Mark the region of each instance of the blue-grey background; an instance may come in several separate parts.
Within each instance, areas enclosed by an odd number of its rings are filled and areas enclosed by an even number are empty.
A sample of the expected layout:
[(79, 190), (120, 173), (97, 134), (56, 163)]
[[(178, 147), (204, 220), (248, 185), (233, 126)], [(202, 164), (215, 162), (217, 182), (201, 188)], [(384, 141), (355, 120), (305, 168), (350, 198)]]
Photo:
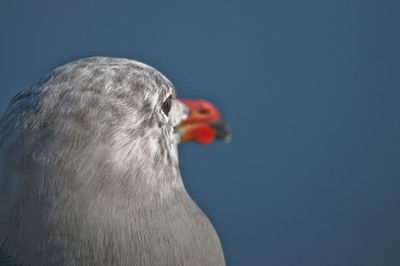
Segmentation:
[(180, 96), (208, 98), (219, 106), (232, 130), (233, 140), (230, 144), (217, 143), (207, 146), (191, 143), (180, 146), (181, 170), (188, 191), (208, 215), (219, 233), (229, 265), (400, 265), (400, 1), (394, 1), (233, 1), (41, 1), (23, 1), (1, 0), (0, 5), (0, 108), (2, 113), (13, 95), (56, 67), (75, 59), (96, 55), (135, 58), (158, 68), (174, 83)]

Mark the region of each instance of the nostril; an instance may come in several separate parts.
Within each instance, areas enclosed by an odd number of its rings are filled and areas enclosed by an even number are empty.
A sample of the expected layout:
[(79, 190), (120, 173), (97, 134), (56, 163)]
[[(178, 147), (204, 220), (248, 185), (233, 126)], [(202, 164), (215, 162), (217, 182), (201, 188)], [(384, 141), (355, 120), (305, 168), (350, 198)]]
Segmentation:
[(207, 114), (208, 112), (208, 110), (206, 109), (202, 109), (198, 110), (198, 113), (201, 114)]

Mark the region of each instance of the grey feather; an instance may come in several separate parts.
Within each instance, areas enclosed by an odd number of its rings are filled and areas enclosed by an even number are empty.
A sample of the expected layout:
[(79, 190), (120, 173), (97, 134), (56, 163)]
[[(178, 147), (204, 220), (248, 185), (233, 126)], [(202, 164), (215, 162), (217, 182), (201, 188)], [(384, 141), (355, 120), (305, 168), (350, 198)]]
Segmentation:
[(223, 253), (217, 234), (208, 219), (192, 200), (184, 188), (179, 170), (177, 150), (177, 140), (173, 132), (173, 126), (185, 117), (185, 108), (177, 105), (168, 118), (160, 109), (161, 104), (168, 95), (175, 95), (175, 90), (171, 82), (155, 69), (133, 60), (102, 57), (94, 57), (76, 61), (57, 68), (46, 77), (12, 99), (0, 123), (0, 247), (2, 256), (15, 265), (225, 265)]

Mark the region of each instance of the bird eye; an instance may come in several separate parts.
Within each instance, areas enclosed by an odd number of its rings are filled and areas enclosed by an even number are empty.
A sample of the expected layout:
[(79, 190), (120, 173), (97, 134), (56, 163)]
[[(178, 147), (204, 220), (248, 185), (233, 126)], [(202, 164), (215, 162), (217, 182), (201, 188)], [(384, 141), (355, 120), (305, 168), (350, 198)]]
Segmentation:
[(172, 105), (172, 100), (171, 102), (172, 96), (169, 96), (162, 104), (161, 108), (164, 113), (168, 116), (169, 113), (171, 109)]

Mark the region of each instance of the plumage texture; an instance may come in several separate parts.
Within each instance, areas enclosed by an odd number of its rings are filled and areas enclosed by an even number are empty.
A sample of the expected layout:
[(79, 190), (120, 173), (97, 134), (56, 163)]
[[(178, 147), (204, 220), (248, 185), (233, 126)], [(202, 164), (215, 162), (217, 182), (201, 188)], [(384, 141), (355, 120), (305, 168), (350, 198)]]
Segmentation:
[(163, 101), (175, 91), (171, 82), (155, 69), (133, 60), (102, 57), (93, 57), (72, 62), (56, 69), (43, 79), (13, 98), (0, 123), (0, 253), (12, 265), (225, 265), (224, 258), (218, 236), (207, 218), (189, 196), (183, 185), (178, 166), (177, 139), (172, 128), (187, 116), (187, 109), (175, 99), (168, 117), (159, 109)]

